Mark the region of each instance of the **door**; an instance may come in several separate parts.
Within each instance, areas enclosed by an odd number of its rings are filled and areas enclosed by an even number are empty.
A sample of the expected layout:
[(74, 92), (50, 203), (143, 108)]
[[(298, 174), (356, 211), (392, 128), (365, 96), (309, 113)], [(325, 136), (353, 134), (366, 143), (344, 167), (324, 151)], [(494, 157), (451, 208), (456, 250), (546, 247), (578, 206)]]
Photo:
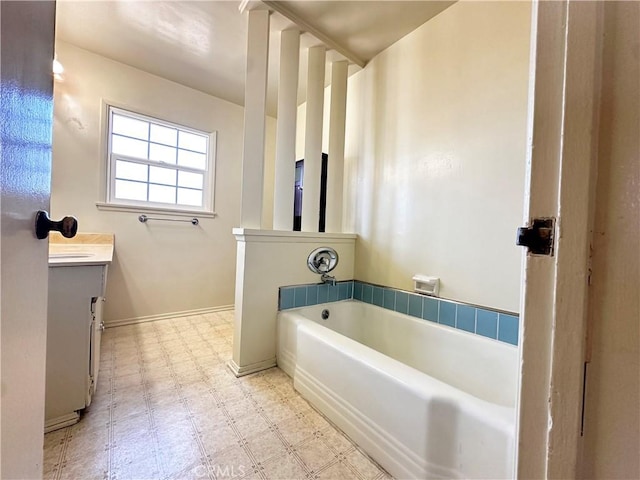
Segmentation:
[(1, 1), (0, 6), (0, 126), (1, 153), (0, 176), (0, 315), (0, 371), (1, 387), (0, 420), (1, 427), (0, 478), (41, 478), (43, 444), (48, 264), (47, 258), (48, 242), (36, 239), (34, 231), (35, 214), (38, 209), (49, 210), (52, 119), (52, 65), (54, 42), (55, 2)]
[(522, 332), (520, 341), (521, 373), (518, 409), (516, 478), (577, 478), (583, 399), (590, 250), (594, 196), (594, 176), (597, 154), (597, 126), (602, 28), (602, 2), (585, 2), (578, 0), (533, 2), (527, 172), (526, 217), (529, 222), (537, 218), (553, 218), (555, 242), (553, 255), (526, 254), (521, 308)]

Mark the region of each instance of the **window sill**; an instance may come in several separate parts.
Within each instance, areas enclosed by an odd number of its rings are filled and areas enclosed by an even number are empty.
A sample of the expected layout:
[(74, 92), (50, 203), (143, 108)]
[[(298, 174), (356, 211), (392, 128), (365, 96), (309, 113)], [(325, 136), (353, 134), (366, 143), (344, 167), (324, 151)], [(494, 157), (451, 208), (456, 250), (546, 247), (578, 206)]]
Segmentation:
[(98, 210), (134, 213), (147, 213), (168, 214), (176, 216), (212, 218), (218, 217), (215, 212), (197, 210), (189, 210), (165, 208), (159, 207), (139, 206), (123, 205), (100, 202), (96, 202), (96, 206)]

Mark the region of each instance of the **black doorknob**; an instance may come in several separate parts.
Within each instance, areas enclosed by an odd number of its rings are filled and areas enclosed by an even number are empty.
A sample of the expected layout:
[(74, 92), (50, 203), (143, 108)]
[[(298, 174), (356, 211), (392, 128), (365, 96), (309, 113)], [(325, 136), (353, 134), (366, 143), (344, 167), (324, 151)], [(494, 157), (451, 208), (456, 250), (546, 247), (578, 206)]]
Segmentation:
[(36, 233), (36, 237), (39, 239), (44, 239), (48, 237), (49, 231), (57, 231), (67, 238), (71, 238), (76, 235), (78, 227), (78, 222), (76, 218), (72, 216), (65, 216), (61, 221), (54, 221), (49, 218), (48, 212), (42, 210), (37, 212), (35, 225)]

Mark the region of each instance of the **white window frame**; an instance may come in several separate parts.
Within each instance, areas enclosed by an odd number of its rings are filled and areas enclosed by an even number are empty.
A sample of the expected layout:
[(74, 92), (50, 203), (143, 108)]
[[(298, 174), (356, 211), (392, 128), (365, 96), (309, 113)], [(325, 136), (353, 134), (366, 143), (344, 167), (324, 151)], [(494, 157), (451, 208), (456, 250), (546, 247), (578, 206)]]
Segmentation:
[[(98, 208), (106, 210), (145, 211), (155, 211), (189, 215), (194, 214), (214, 217), (214, 187), (217, 131), (206, 132), (183, 125), (140, 113), (105, 102), (105, 126), (104, 130), (106, 163), (105, 194), (105, 202), (97, 204)], [(111, 149), (112, 131), (112, 117), (113, 113), (150, 123), (208, 137), (206, 160), (206, 166), (205, 170), (192, 169), (169, 163), (161, 162), (112, 153)], [(203, 203), (201, 207), (196, 206), (115, 198), (115, 166), (117, 159), (146, 165), (174, 167), (180, 171), (204, 173), (203, 188)]]

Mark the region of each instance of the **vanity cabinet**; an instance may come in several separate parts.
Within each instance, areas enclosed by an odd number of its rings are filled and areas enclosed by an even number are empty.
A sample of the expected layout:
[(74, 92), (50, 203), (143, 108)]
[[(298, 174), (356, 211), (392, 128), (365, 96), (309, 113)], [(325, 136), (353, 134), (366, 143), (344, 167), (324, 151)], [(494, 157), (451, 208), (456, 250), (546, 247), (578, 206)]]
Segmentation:
[(88, 265), (80, 263), (76, 265), (57, 266), (49, 264), (49, 284), (45, 413), (45, 432), (68, 426), (77, 422), (83, 409), (90, 405), (98, 381), (102, 319), (102, 306), (105, 294), (107, 265)]

